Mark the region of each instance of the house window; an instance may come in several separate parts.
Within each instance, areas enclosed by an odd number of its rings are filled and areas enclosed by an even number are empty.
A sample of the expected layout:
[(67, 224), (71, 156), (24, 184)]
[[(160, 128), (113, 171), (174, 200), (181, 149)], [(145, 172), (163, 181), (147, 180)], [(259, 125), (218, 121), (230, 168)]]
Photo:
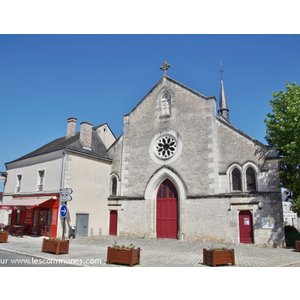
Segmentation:
[(116, 196), (117, 194), (117, 179), (114, 175), (112, 178), (111, 190), (111, 194), (112, 196)]
[(39, 172), (38, 170), (38, 191), (43, 191), (44, 180), (45, 172), (44, 170), (40, 170)]
[(241, 173), (239, 169), (238, 168), (234, 168), (232, 172), (232, 190), (235, 191), (242, 191), (242, 186)]
[(171, 115), (171, 96), (169, 92), (165, 91), (162, 96), (161, 103), (161, 114), (163, 117), (167, 117)]
[(248, 167), (246, 171), (246, 177), (247, 191), (255, 191), (257, 190), (256, 183), (256, 174), (255, 170), (251, 167)]
[(22, 175), (17, 175), (17, 181), (16, 188), (16, 192), (20, 192), (21, 188)]

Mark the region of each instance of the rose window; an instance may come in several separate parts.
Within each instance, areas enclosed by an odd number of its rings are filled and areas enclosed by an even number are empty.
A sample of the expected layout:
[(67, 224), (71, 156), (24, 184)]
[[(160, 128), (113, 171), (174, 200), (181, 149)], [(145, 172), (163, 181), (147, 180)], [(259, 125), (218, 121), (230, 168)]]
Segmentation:
[(158, 139), (155, 146), (155, 151), (157, 156), (162, 159), (167, 159), (173, 156), (175, 153), (177, 146), (176, 140), (174, 137), (167, 135), (165, 136), (163, 136)]

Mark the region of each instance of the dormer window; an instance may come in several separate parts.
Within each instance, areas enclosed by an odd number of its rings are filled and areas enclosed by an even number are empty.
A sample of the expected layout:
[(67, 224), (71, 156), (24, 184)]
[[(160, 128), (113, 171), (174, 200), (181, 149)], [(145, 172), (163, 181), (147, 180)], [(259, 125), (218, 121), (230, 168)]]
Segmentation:
[(43, 191), (44, 181), (45, 172), (44, 170), (40, 170), (39, 172), (38, 170), (38, 191)]
[(17, 176), (17, 181), (16, 188), (16, 192), (20, 192), (21, 188), (22, 175), (20, 174), (18, 175)]
[(167, 91), (166, 91), (162, 94), (161, 103), (161, 116), (166, 117), (170, 116), (171, 114), (171, 96), (169, 92)]

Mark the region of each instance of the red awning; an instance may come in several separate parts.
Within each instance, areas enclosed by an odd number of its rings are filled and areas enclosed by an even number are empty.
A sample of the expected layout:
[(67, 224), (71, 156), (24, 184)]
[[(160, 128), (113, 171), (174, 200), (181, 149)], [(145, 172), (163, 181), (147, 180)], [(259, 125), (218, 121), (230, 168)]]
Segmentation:
[(35, 207), (45, 202), (50, 200), (57, 199), (56, 197), (52, 197), (46, 196), (44, 197), (23, 197), (7, 199), (8, 200), (4, 199), (2, 203), (0, 201), (0, 209), (7, 209), (26, 208), (30, 208)]

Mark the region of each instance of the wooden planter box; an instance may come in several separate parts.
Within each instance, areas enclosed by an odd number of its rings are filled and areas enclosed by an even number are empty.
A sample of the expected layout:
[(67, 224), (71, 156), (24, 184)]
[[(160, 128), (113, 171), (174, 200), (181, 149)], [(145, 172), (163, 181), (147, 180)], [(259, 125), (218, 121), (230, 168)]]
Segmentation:
[(9, 233), (5, 231), (1, 232), (0, 233), (0, 243), (7, 243), (8, 239), (8, 237)]
[(300, 252), (300, 241), (295, 241), (295, 250), (296, 252)]
[(138, 264), (140, 264), (140, 248), (132, 249), (120, 249), (109, 247), (108, 246), (107, 253), (107, 264), (121, 264), (131, 266)]
[(228, 264), (235, 265), (235, 256), (234, 249), (223, 250), (215, 249), (210, 250), (204, 249), (203, 250), (203, 263), (206, 265), (215, 267), (215, 266)]
[(42, 248), (41, 251), (43, 252), (47, 252), (57, 254), (68, 254), (69, 252), (69, 240), (50, 239), (43, 238)]

